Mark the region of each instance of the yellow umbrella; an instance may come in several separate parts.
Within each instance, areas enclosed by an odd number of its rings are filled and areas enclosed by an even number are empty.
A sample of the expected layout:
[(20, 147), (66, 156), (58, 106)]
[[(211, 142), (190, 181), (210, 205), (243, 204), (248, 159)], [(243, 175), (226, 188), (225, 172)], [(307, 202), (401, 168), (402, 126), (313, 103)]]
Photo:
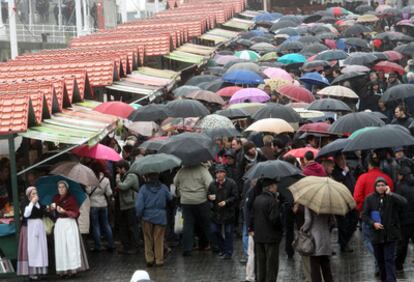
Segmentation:
[(333, 86), (330, 86), (326, 87), (316, 93), (318, 94), (326, 96), (338, 97), (354, 99), (359, 99), (359, 97), (352, 89), (342, 86), (337, 85)]
[(276, 91), (281, 87), (287, 85), (292, 85), (292, 82), (288, 80), (278, 78), (274, 79), (265, 79), (265, 85), (271, 86), (270, 87), (272, 91)]
[(323, 214), (344, 215), (356, 207), (356, 205), (353, 197), (348, 188), (344, 185), (328, 177), (307, 176), (303, 178), (288, 188), (292, 193), (295, 202), (301, 204), (319, 214)]
[(372, 14), (366, 14), (364, 15), (358, 16), (357, 21), (359, 23), (369, 23), (378, 21), (379, 19), (378, 17)]
[(288, 132), (294, 132), (294, 129), (289, 123), (282, 119), (276, 118), (269, 118), (265, 119), (262, 119), (255, 122), (248, 127), (245, 131), (266, 132), (268, 132), (278, 134)]
[(230, 109), (241, 109), (245, 111), (249, 114), (251, 115), (253, 114), (265, 106), (265, 104), (257, 103), (240, 103), (236, 104), (233, 104), (228, 107)]

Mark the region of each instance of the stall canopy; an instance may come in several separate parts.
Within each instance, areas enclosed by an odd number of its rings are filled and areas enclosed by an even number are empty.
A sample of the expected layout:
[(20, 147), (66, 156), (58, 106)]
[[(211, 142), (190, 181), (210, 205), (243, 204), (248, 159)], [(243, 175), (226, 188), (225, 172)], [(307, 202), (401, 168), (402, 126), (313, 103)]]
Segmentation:
[(244, 30), (249, 30), (254, 25), (254, 21), (246, 20), (237, 18), (233, 18), (222, 25), (225, 27), (237, 29)]
[(238, 32), (231, 31), (223, 29), (218, 28), (214, 28), (216, 29), (211, 30), (200, 36), (200, 39), (206, 40), (213, 41), (215, 45), (224, 44), (228, 43), (232, 40), (238, 36)]

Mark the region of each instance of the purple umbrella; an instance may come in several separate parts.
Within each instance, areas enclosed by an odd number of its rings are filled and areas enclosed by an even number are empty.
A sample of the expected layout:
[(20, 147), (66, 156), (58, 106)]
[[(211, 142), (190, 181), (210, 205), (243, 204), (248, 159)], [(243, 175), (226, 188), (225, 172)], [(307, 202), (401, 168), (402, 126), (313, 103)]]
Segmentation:
[(256, 102), (260, 103), (268, 101), (270, 98), (268, 94), (262, 90), (261, 90), (257, 88), (245, 88), (238, 91), (232, 96), (230, 100), (230, 104), (234, 104), (246, 102)]

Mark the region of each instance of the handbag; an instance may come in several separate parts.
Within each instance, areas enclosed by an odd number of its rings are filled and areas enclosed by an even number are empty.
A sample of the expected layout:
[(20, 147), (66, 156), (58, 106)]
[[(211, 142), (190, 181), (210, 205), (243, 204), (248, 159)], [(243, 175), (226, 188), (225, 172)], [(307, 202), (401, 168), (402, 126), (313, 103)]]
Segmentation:
[(47, 235), (51, 235), (54, 227), (54, 222), (48, 217), (43, 217), (42, 220), (44, 225), (45, 231)]
[(174, 233), (177, 234), (181, 234), (183, 230), (183, 220), (182, 211), (179, 207), (179, 209), (177, 209), (174, 222)]
[(309, 232), (305, 232), (300, 230), (292, 244), (292, 245), (296, 251), (300, 254), (304, 256), (309, 256), (315, 253), (315, 241), (311, 233)]

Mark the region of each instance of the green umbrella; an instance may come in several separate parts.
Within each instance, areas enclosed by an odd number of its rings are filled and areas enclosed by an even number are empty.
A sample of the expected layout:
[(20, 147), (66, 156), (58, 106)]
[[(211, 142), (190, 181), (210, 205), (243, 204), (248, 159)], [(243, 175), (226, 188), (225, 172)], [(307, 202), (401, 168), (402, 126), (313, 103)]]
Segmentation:
[(257, 53), (253, 51), (249, 50), (244, 50), (242, 51), (236, 51), (234, 55), (239, 58), (251, 61), (257, 61), (260, 57), (261, 56)]
[(270, 52), (268, 53), (267, 53), (260, 58), (259, 61), (275, 61), (278, 57), (277, 52)]
[(160, 173), (172, 169), (181, 165), (181, 160), (173, 155), (162, 153), (152, 155), (148, 155), (139, 159), (133, 163), (130, 169), (130, 172), (136, 173), (140, 175), (144, 175), (152, 173)]
[(353, 139), (363, 133), (377, 128), (379, 127), (365, 127), (360, 129), (359, 129), (352, 133), (349, 137), (349, 139)]

